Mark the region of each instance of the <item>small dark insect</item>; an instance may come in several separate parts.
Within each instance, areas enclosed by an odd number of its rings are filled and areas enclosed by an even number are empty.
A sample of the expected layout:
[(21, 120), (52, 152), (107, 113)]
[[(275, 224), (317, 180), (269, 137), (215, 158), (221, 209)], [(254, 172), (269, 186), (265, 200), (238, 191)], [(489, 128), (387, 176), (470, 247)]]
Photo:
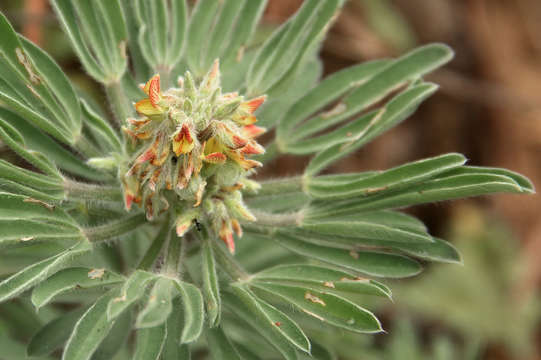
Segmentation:
[(177, 161), (177, 158), (174, 156), (171, 157), (172, 164), (176, 165)]
[(196, 218), (195, 220), (194, 218), (194, 223), (196, 227), (197, 230), (200, 231), (201, 231), (201, 225)]

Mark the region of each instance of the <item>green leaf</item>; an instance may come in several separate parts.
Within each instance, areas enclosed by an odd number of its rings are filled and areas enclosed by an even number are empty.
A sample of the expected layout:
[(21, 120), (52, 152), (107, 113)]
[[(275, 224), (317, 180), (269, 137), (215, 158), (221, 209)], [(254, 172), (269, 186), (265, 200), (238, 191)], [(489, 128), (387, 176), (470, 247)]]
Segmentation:
[(417, 275), (422, 269), (420, 265), (415, 261), (403, 256), (374, 251), (357, 251), (333, 248), (326, 246), (321, 246), (304, 241), (299, 237), (282, 231), (278, 231), (272, 236), (272, 240), (276, 241), (287, 249), (298, 254), (357, 272), (377, 277), (384, 277), (399, 278)]
[[(252, 329), (256, 331), (262, 336), (287, 360), (297, 360), (297, 352), (294, 346), (288, 341), (275, 329), (269, 326), (261, 326), (261, 320), (256, 319), (254, 316), (246, 311), (246, 306), (243, 302), (241, 303), (238, 296), (235, 296), (225, 291), (222, 295), (223, 300), (227, 307), (239, 318), (248, 324)], [(236, 291), (242, 291), (246, 291), (241, 289)]]
[(76, 98), (74, 91), (66, 77), (53, 60), (36, 46), (23, 38), (22, 42), (3, 14), (0, 14), (0, 30), (3, 35), (0, 41), (0, 50), (4, 59), (0, 64), (0, 75), (2, 79), (0, 90), (0, 99), (4, 100), (11, 108), (22, 116), (27, 118), (41, 128), (65, 143), (73, 144), (80, 135), (81, 127), (80, 110), (75, 106)]
[(221, 1), (217, 0), (202, 0), (197, 2), (192, 12), (189, 25), (186, 54), (186, 58), (190, 71), (194, 72), (196, 77), (202, 77), (208, 69), (203, 66), (202, 62), (203, 60), (201, 56), (206, 41), (205, 40), (208, 35), (214, 21), (215, 16), (218, 12)]
[(166, 323), (158, 326), (139, 329), (137, 330), (136, 349), (133, 360), (158, 360), (164, 346), (167, 335)]
[(149, 281), (154, 280), (156, 276), (152, 273), (140, 270), (136, 270), (127, 280), (120, 290), (120, 296), (116, 298), (111, 299), (107, 307), (107, 315), (110, 320), (114, 319), (143, 296), (145, 288)]
[(144, 308), (139, 313), (136, 323), (136, 328), (149, 328), (158, 326), (164, 323), (172, 310), (172, 300), (174, 283), (172, 279), (162, 277), (158, 277), (154, 284), (147, 302)]
[(50, 205), (43, 202), (36, 201), (31, 198), (24, 196), (0, 192), (0, 220), (32, 220), (48, 222), (55, 222), (68, 227), (77, 227), (77, 223), (63, 210), (59, 207)]
[(31, 150), (27, 149), (24, 138), (18, 130), (10, 124), (7, 120), (14, 117), (12, 113), (0, 108), (0, 139), (16, 153), (25, 160), (46, 174), (52, 177), (56, 177), (57, 179), (61, 179), (59, 172), (51, 162), (41, 154)]
[(252, 286), (263, 290), (279, 297), (295, 306), (307, 314), (332, 325), (352, 331), (362, 333), (377, 333), (382, 331), (381, 325), (377, 318), (370, 312), (355, 304), (339, 296), (333, 294), (322, 292), (309, 288), (288, 285), (266, 284), (257, 283)]
[(80, 229), (74, 226), (67, 226), (61, 223), (48, 223), (32, 220), (0, 220), (0, 227), (2, 230), (0, 233), (0, 247), (6, 247), (36, 243), (42, 241), (62, 241), (68, 244), (75, 240), (82, 240)]
[(198, 339), (202, 331), (204, 323), (204, 310), (203, 297), (200, 290), (192, 284), (180, 281), (176, 281), (177, 287), (181, 295), (184, 311), (184, 327), (180, 339), (180, 343), (184, 344), (192, 342)]
[(33, 304), (38, 309), (50, 302), (56, 296), (65, 292), (78, 288), (89, 288), (108, 285), (118, 283), (124, 281), (122, 276), (104, 269), (94, 269), (78, 267), (73, 267), (58, 272), (34, 288), (31, 298)]
[(166, 322), (166, 338), (164, 346), (162, 350), (162, 360), (190, 360), (190, 352), (187, 344), (180, 344), (179, 340), (181, 336), (183, 320), (183, 314), (181, 300), (179, 296), (173, 300), (173, 310)]
[(33, 336), (28, 345), (27, 350), (27, 354), (32, 357), (45, 356), (62, 347), (69, 337), (76, 323), (86, 310), (85, 308), (80, 308), (60, 316), (49, 322), (44, 326)]
[(127, 35), (125, 20), (119, 1), (99, 0), (88, 2), (74, 2), (67, 0), (52, 0), (51, 3), (62, 25), (70, 40), (75, 51), (89, 75), (99, 82), (106, 84), (119, 81), (122, 77), (126, 69), (127, 61), (125, 54)]
[(450, 170), (461, 166), (467, 161), (464, 155), (453, 153), (443, 155), (413, 162), (396, 167), (368, 177), (366, 177), (346, 183), (332, 184), (328, 180), (322, 185), (317, 185), (317, 178), (313, 179), (308, 179), (305, 183), (305, 187), (310, 195), (316, 198), (348, 198), (363, 195), (368, 196), (382, 192), (389, 192), (415, 184), (431, 178)]
[(353, 88), (357, 87), (389, 64), (389, 60), (380, 60), (359, 64), (334, 73), (322, 80), (319, 84), (309, 91), (299, 100), (292, 107), (280, 120), (277, 132), (277, 136), (281, 149), (287, 149), (289, 144), (294, 144), (299, 138), (296, 132), (290, 131), (297, 126), (302, 127), (302, 121), (313, 115), (317, 112), (327, 107), (344, 95)]
[(138, 40), (143, 56), (156, 72), (160, 69), (171, 69), (177, 64), (181, 57), (183, 48), (187, 24), (187, 7), (184, 0), (175, 0), (171, 1), (159, 0), (155, 1), (143, 0), (137, 0), (135, 4), (136, 17), (139, 24), (139, 33)]
[(315, 201), (307, 211), (310, 217), (315, 216), (320, 217), (330, 214), (337, 216), (353, 214), (365, 211), (371, 211), (385, 209), (394, 209), (424, 203), (434, 202), (501, 192), (516, 193), (530, 193), (528, 189), (523, 190), (521, 186), (511, 178), (506, 176), (493, 174), (467, 174), (451, 175), (444, 174), (436, 178), (391, 194), (382, 193), (369, 197), (360, 197), (333, 202)]
[(58, 196), (63, 200), (63, 188), (61, 180), (59, 178), (45, 175), (16, 166), (3, 160), (0, 160), (0, 177), (7, 180), (16, 182), (42, 191), (46, 191), (49, 193), (53, 193), (58, 192)]
[(241, 301), (249, 312), (254, 316), (254, 321), (258, 323), (259, 327), (266, 328), (262, 332), (276, 333), (286, 342), (307, 353), (310, 353), (310, 341), (297, 324), (286, 315), (273, 306), (258, 298), (248, 289), (244, 286), (239, 284), (233, 284), (232, 289), (235, 294)]
[(107, 336), (94, 353), (91, 359), (94, 360), (109, 360), (115, 358), (115, 355), (120, 351), (130, 335), (132, 328), (132, 323), (133, 317), (131, 312), (126, 312), (114, 321), (114, 325), (107, 335)]
[(116, 131), (111, 127), (109, 123), (93, 110), (87, 102), (81, 99), (80, 101), (83, 114), (85, 118), (85, 125), (92, 129), (95, 135), (106, 141), (111, 150), (119, 152), (122, 150), (122, 142)]
[(210, 352), (211, 358), (214, 360), (243, 360), (235, 347), (227, 337), (221, 327), (216, 327), (206, 331), (208, 347)]
[(316, 265), (301, 264), (297, 265), (281, 265), (264, 270), (254, 275), (253, 282), (265, 281), (276, 282), (282, 284), (295, 283), (301, 283), (306, 286), (313, 287), (319, 290), (325, 290), (331, 292), (338, 292), (359, 294), (376, 295), (391, 298), (391, 293), (390, 289), (381, 283), (370, 279), (361, 278), (342, 271)]
[(221, 46), (221, 53), (220, 58), (223, 59), (225, 64), (234, 61), (238, 62), (242, 60), (244, 50), (247, 46), (253, 35), (266, 6), (268, 0), (245, 0), (244, 5), (237, 16), (235, 24), (231, 26), (231, 30), (228, 34), (228, 41)]
[(504, 176), (510, 178), (514, 181), (521, 187), (523, 192), (528, 193), (534, 193), (535, 191), (534, 187), (531, 181), (527, 178), (522, 175), (512, 171), (505, 169), (499, 168), (485, 167), (467, 166), (463, 166), (458, 168), (451, 170), (441, 175), (450, 176), (459, 175), (476, 174), (495, 175), (499, 175)]
[(98, 299), (83, 315), (76, 324), (63, 352), (62, 360), (89, 360), (94, 353), (113, 327), (115, 321), (107, 319), (107, 305), (118, 293), (118, 289), (113, 289)]
[(215, 327), (220, 324), (221, 310), (221, 300), (215, 261), (214, 254), (212, 248), (208, 242), (208, 240), (204, 240), (202, 246), (202, 260), (203, 290), (210, 326)]
[(329, 222), (316, 221), (312, 222), (306, 222), (300, 226), (306, 230), (329, 236), (344, 236), (355, 237), (363, 239), (367, 239), (398, 242), (420, 244), (429, 243), (433, 241), (431, 236), (424, 234), (420, 234), (417, 232), (411, 232), (374, 222), (362, 221), (335, 221)]
[[(68, 172), (91, 180), (102, 181), (107, 178), (104, 174), (90, 167), (81, 159), (63, 147), (48, 136), (20, 117), (4, 110), (0, 109), (0, 126), (7, 130), (6, 127), (10, 126), (14, 129), (19, 132), (24, 140), (20, 145), (11, 143), (10, 145), (21, 157), (30, 162), (41, 170), (49, 174), (59, 174), (55, 166)], [(34, 159), (28, 159), (30, 155), (23, 154), (23, 151), (30, 152)], [(54, 165), (48, 165), (53, 161)], [(16, 146), (22, 149), (15, 149)], [(47, 162), (43, 165), (40, 165), (44, 162)], [(0, 130), (0, 136), (2, 135)]]
[(338, 0), (319, 1), (315, 0), (307, 0), (295, 15), (269, 38), (261, 48), (250, 68), (247, 77), (248, 94), (263, 94), (281, 81), (287, 75), (290, 70), (295, 68), (315, 42), (321, 40), (322, 36), (333, 16), (341, 4)]
[[(367, 124), (366, 128), (351, 138), (346, 138), (343, 143), (333, 145), (318, 153), (310, 162), (305, 170), (305, 176), (310, 177), (320, 172), (326, 168), (331, 164), (355, 151), (382, 133), (395, 126), (410, 116), (425, 99), (430, 96), (437, 90), (437, 86), (427, 83), (423, 83), (406, 90), (395, 97), (387, 104), (378, 110), (364, 115), (364, 120)], [(330, 120), (332, 117), (322, 119), (321, 122), (327, 126), (332, 125)], [(314, 124), (306, 124), (306, 129), (311, 129), (315, 128)], [(372, 79), (378, 79), (377, 75)], [(336, 117), (337, 122), (341, 120)]]
[(56, 272), (72, 259), (75, 255), (79, 255), (88, 251), (92, 248), (91, 244), (87, 241), (81, 241), (76, 245), (58, 254), (44, 260), (35, 263), (27, 267), (15, 274), (0, 282), (0, 303), (17, 296), (21, 293), (37, 284)]

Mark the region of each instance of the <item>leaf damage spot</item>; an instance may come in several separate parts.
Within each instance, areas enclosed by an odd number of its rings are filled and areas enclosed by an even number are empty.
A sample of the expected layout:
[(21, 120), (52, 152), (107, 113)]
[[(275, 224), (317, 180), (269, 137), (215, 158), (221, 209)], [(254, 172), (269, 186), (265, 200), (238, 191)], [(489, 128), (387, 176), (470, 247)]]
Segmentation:
[(282, 323), (278, 321), (273, 324), (278, 327), (279, 327), (283, 324)]
[(326, 281), (322, 284), (326, 287), (333, 288), (335, 288), (335, 286), (333, 282), (329, 281)]
[(382, 187), (378, 187), (365, 189), (364, 193), (367, 195), (376, 193), (382, 191), (386, 190), (389, 187), (387, 186), (380, 186)]
[(347, 108), (346, 104), (342, 102), (340, 102), (327, 112), (323, 112), (320, 116), (324, 119), (326, 119), (333, 116), (338, 115), (344, 112)]
[(311, 301), (311, 302), (319, 304), (323, 306), (326, 306), (325, 302), (321, 299), (318, 297), (314, 295), (309, 292), (306, 292), (304, 298), (307, 300)]
[(113, 299), (113, 303), (115, 303), (122, 302), (127, 300), (127, 298), (126, 294), (124, 294), (120, 297), (117, 297)]
[(101, 269), (93, 269), (88, 272), (88, 277), (93, 280), (102, 278), (105, 272), (105, 269), (103, 268), (99, 268)]
[(126, 46), (126, 42), (127, 41), (123, 40), (118, 45), (120, 52), (122, 58), (125, 59), (127, 58)]
[(40, 200), (35, 199), (30, 197), (26, 198), (22, 201), (29, 203), (34, 203), (40, 205), (44, 207), (50, 211), (54, 211), (55, 209), (55, 205), (52, 205)]
[(31, 63), (24, 52), (21, 48), (17, 47), (15, 50), (17, 58), (20, 64), (24, 67), (28, 74), (31, 82), (36, 85), (40, 85), (41, 83), (41, 78), (34, 72), (33, 67)]
[(304, 309), (302, 309), (302, 311), (309, 315), (318, 319), (321, 321), (324, 321), (324, 318), (314, 313)]
[(24, 242), (30, 241), (36, 238), (33, 236), (25, 236), (27, 237), (23, 237), (19, 240), (21, 241)]
[(354, 250), (350, 250), (349, 255), (354, 259), (359, 259), (359, 254)]

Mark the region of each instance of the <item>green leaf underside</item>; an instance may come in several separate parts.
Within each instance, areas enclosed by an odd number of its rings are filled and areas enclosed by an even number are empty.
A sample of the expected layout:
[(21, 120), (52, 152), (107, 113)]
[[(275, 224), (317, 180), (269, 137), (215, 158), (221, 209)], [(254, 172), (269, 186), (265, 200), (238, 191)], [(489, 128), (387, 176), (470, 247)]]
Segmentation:
[[(377, 277), (382, 277), (399, 278), (417, 275), (422, 269), (419, 263), (411, 259), (404, 256), (375, 251), (341, 249), (318, 245), (304, 241), (298, 236), (286, 232), (278, 231), (270, 238), (287, 249), (300, 255), (315, 259), (359, 273)], [(258, 238), (269, 239), (265, 236), (250, 234), (255, 237), (256, 242)]]
[(118, 296), (118, 289), (113, 289), (98, 299), (83, 315), (77, 322), (69, 339), (68, 340), (63, 353), (62, 360), (88, 360), (107, 336), (109, 332), (114, 326), (114, 320), (108, 320), (107, 315), (107, 305), (114, 297)]
[(203, 267), (202, 273), (203, 275), (203, 290), (210, 326), (214, 327), (218, 325), (220, 321), (221, 309), (221, 300), (215, 261), (213, 250), (208, 241), (204, 241), (202, 245)]
[(266, 328), (266, 331), (278, 334), (282, 339), (282, 341), (286, 341), (297, 348), (307, 353), (310, 353), (310, 342), (307, 337), (297, 324), (286, 315), (276, 308), (261, 299), (257, 298), (245, 285), (232, 285), (233, 293), (239, 298), (246, 308), (254, 317), (254, 321), (258, 323), (260, 327)]
[(286, 360), (297, 360), (297, 352), (294, 346), (288, 341), (284, 339), (284, 337), (273, 328), (269, 326), (261, 326), (261, 322), (256, 319), (253, 315), (246, 312), (245, 306), (240, 302), (238, 297), (226, 292), (222, 292), (222, 298), (227, 307), (238, 317), (248, 324), (253, 329), (266, 339), (268, 343), (272, 345)]
[(62, 315), (49, 322), (38, 331), (31, 339), (27, 348), (27, 354), (34, 357), (45, 356), (57, 349), (63, 346), (69, 337), (75, 325), (82, 315), (86, 312), (86, 308), (80, 308)]
[(176, 281), (177, 288), (181, 295), (184, 312), (184, 327), (180, 339), (180, 343), (183, 344), (192, 342), (198, 339), (203, 329), (204, 323), (204, 304), (203, 297), (200, 290), (195, 286), (189, 283), (180, 281)]
[(300, 310), (307, 314), (332, 325), (352, 331), (362, 333), (376, 333), (382, 331), (381, 325), (375, 316), (370, 312), (342, 297), (308, 288), (290, 285), (266, 284), (259, 283), (252, 286), (279, 297), (295, 306)]
[(224, 332), (220, 327), (218, 327), (206, 331), (207, 341), (212, 359), (217, 360), (242, 360), (243, 358), (239, 355), (238, 351), (235, 347), (227, 337)]
[(102, 269), (94, 269), (77, 267), (61, 270), (34, 288), (31, 298), (32, 302), (36, 308), (40, 308), (50, 302), (56, 296), (73, 289), (97, 287), (118, 283), (123, 281), (123, 277), (113, 272)]
[(141, 298), (144, 294), (144, 290), (150, 281), (155, 281), (156, 275), (152, 273), (140, 270), (136, 270), (126, 281), (120, 290), (118, 297), (110, 300), (107, 306), (107, 315), (110, 320), (112, 320), (118, 316), (129, 307)]
[(81, 241), (80, 243), (54, 256), (36, 263), (27, 267), (15, 274), (0, 282), (0, 302), (8, 300), (20, 294), (56, 272), (67, 263), (76, 255), (79, 255), (88, 251), (91, 249), (91, 245), (86, 241)]
[(149, 296), (146, 304), (139, 313), (136, 324), (136, 328), (150, 328), (158, 326), (164, 323), (172, 310), (172, 301), (174, 285), (174, 281), (168, 278), (158, 277), (154, 284)]
[(165, 323), (158, 326), (139, 329), (137, 330), (136, 349), (134, 357), (134, 360), (158, 360), (160, 356), (164, 346), (167, 335), (167, 329)]
[(338, 270), (315, 265), (300, 264), (298, 265), (281, 265), (270, 268), (255, 274), (253, 281), (266, 281), (275, 282), (287, 285), (288, 283), (295, 282), (301, 283), (307, 286), (316, 286), (316, 289), (325, 289), (331, 292), (339, 292), (382, 296), (391, 298), (391, 293), (390, 289), (381, 283), (370, 279), (360, 277)]

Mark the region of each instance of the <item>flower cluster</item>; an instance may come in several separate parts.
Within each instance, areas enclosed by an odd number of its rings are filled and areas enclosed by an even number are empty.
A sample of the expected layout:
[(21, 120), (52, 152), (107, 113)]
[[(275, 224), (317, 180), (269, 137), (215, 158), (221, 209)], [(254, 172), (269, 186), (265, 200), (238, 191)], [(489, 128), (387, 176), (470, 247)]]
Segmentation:
[(242, 202), (241, 190), (246, 186), (255, 187), (255, 183), (247, 179), (261, 163), (247, 156), (264, 153), (264, 148), (254, 140), (266, 130), (255, 125), (256, 119), (253, 114), (265, 100), (264, 96), (247, 101), (237, 93), (222, 94), (220, 84), (219, 62), (215, 61), (211, 69), (198, 84), (189, 72), (178, 80), (179, 87), (161, 91), (159, 74), (154, 76), (141, 88), (148, 97), (136, 103), (135, 107), (141, 118), (129, 118), (123, 130), (131, 139), (136, 151), (129, 169), (122, 179), (126, 209), (130, 211), (133, 202), (143, 207), (149, 221), (172, 207), (177, 215), (177, 234), (182, 237), (196, 220), (206, 221), (229, 247), (230, 251), (234, 252), (233, 231), (242, 236), (239, 220), (254, 221), (254, 217)]

